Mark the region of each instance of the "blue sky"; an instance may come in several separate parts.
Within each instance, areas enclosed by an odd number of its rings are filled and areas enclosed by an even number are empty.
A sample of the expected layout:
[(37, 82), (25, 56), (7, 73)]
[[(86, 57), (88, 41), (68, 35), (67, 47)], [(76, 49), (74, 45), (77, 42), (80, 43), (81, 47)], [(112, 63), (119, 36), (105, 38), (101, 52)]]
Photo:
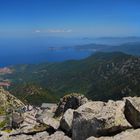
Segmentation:
[(16, 37), (47, 36), (76, 37), (90, 37), (113, 36), (140, 36), (140, 0), (0, 0), (0, 36), (7, 37)]

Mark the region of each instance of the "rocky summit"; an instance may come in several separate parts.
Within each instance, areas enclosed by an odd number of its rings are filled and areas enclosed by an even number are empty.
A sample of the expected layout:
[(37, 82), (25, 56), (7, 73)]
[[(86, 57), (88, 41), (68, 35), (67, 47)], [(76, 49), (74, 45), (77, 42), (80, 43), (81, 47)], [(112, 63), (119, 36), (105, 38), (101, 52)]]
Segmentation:
[(121, 100), (116, 101), (110, 100), (106, 102), (88, 100), (85, 96), (78, 94), (73, 94), (67, 95), (60, 99), (60, 101), (58, 104), (44, 103), (40, 107), (22, 103), (22, 102), (8, 92), (1, 88), (0, 91), (0, 107), (1, 111), (0, 114), (0, 140), (140, 140), (140, 97), (126, 97)]

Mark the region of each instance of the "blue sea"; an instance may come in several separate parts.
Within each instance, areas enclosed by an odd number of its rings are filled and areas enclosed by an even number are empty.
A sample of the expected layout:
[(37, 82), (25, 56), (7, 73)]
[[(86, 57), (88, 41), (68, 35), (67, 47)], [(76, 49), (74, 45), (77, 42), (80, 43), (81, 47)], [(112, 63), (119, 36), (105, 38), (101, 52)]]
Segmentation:
[(90, 55), (91, 53), (92, 52), (84, 51), (77, 51), (73, 49), (65, 50), (49, 50), (42, 52), (35, 52), (33, 48), (33, 53), (28, 52), (29, 50), (27, 49), (21, 53), (22, 52), (13, 48), (13, 50), (9, 49), (4, 50), (0, 49), (0, 67), (9, 66), (9, 65), (22, 64), (31, 64), (47, 62), (59, 62), (67, 60), (72, 60), (72, 59), (76, 60), (84, 58)]
[[(81, 59), (87, 57), (93, 53), (95, 52), (91, 51), (82, 51), (74, 49), (74, 47), (78, 45), (91, 44), (98, 44), (117, 45), (123, 44), (129, 42), (140, 42), (140, 38), (131, 37), (121, 38), (75, 38), (77, 37), (72, 38), (56, 37), (36, 36), (27, 36), (15, 38), (16, 37), (11, 37), (9, 38), (0, 36), (0, 67), (1, 67), (18, 64), (31, 64), (49, 62), (59, 62), (67, 60), (76, 59), (74, 60)], [(67, 49), (56, 49), (59, 48), (63, 48), (61, 47), (69, 48)], [(55, 49), (47, 49), (51, 47), (53, 48), (57, 48)]]
[[(77, 44), (75, 42), (71, 43), (70, 41), (68, 42), (60, 41), (60, 43), (56, 43), (59, 42), (58, 40), (53, 42), (46, 42), (43, 40), (25, 40), (27, 41), (23, 40), (0, 40), (0, 67), (8, 66), (12, 65), (21, 64), (32, 64), (48, 62), (60, 62), (62, 61), (74, 59), (75, 60), (84, 58), (92, 54), (88, 51), (80, 51), (76, 50), (72, 47), (73, 48), (69, 47)], [(56, 47), (54, 48), (65, 47), (69, 49), (47, 49), (51, 47)], [(81, 44), (80, 42), (79, 44)]]

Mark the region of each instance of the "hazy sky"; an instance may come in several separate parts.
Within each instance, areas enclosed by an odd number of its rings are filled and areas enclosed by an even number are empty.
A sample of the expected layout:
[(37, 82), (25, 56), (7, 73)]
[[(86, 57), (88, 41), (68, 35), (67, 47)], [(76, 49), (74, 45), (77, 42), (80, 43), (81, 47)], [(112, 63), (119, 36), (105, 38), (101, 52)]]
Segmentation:
[(140, 0), (0, 0), (0, 36), (8, 37), (31, 36), (66, 36), (70, 37), (77, 36), (87, 37), (91, 36), (95, 37), (102, 36), (140, 36)]

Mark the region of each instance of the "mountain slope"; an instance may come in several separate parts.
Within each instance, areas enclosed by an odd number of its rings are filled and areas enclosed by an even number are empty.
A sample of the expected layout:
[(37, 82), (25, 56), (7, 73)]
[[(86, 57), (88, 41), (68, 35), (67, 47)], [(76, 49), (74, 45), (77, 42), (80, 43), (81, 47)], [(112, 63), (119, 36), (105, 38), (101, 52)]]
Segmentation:
[(7, 91), (6, 91), (2, 88), (0, 86), (0, 115), (4, 115), (6, 113), (7, 109), (16, 109), (23, 106), (25, 105), (18, 99), (12, 95)]
[(20, 65), (11, 68), (14, 70), (13, 74), (4, 77), (10, 79), (13, 83), (13, 87), (16, 87), (11, 89), (12, 93), (15, 94), (18, 88), (19, 97), (21, 92), (22, 94), (23, 84), (33, 83), (32, 84), (38, 85), (45, 91), (47, 88), (47, 94), (52, 96), (52, 98), (54, 97), (58, 98), (67, 93), (75, 92), (79, 92), (85, 94), (90, 98), (94, 100), (102, 100), (115, 99), (119, 99), (125, 96), (134, 95), (140, 95), (140, 58), (122, 53), (118, 52), (114, 52), (112, 53), (97, 53), (85, 59), (77, 61), (73, 60), (60, 63), (47, 63), (35, 65)]

